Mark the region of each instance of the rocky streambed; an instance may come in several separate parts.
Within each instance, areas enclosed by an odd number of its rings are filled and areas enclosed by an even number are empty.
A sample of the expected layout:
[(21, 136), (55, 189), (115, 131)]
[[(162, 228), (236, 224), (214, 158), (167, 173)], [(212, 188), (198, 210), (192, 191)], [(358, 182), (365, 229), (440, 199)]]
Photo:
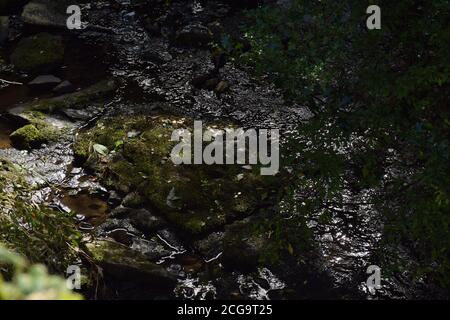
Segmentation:
[[(82, 288), (87, 297), (111, 299), (138, 298), (238, 299), (339, 298), (364, 298), (370, 296), (364, 287), (365, 269), (381, 236), (375, 213), (367, 206), (337, 208), (328, 222), (313, 219), (301, 228), (290, 221), (292, 213), (282, 205), (283, 192), (289, 173), (284, 168), (279, 175), (269, 178), (260, 176), (255, 166), (175, 166), (168, 157), (171, 149), (170, 134), (176, 128), (191, 128), (193, 120), (202, 120), (212, 126), (238, 125), (247, 128), (280, 128), (285, 135), (310, 116), (307, 108), (287, 104), (273, 85), (253, 76), (211, 45), (226, 33), (235, 31), (244, 7), (256, 5), (253, 1), (79, 1), (86, 29), (70, 31), (65, 28), (65, 2), (34, 0), (12, 5), (7, 1), (0, 1), (0, 55), (0, 156), (25, 169), (28, 182), (34, 187), (29, 199), (60, 211), (76, 213), (77, 223), (85, 238), (85, 254), (79, 262), (86, 276)], [(411, 294), (399, 280), (392, 280), (377, 294), (382, 297), (404, 297)], [(289, 234), (289, 242), (278, 243), (277, 232)], [(313, 233), (315, 241), (306, 243), (302, 229)], [(236, 32), (236, 40), (245, 43)]]

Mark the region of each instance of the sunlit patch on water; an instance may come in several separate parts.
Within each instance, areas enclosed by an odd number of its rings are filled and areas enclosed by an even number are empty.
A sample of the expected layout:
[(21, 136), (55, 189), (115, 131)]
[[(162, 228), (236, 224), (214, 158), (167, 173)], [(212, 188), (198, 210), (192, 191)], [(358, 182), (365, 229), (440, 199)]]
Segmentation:
[(328, 209), (331, 214), (331, 218), (329, 223), (320, 225), (315, 227), (316, 237), (319, 237), (323, 254), (328, 263), (337, 283), (344, 285), (354, 281), (353, 277), (357, 274), (364, 273), (366, 268), (371, 264), (370, 261), (372, 254), (376, 248), (381, 236), (382, 225), (377, 214), (370, 203), (370, 191), (364, 192), (358, 195), (353, 195), (344, 190), (343, 195), (344, 202), (339, 206), (332, 206)]
[[(245, 275), (239, 274), (234, 277), (232, 288), (232, 292), (235, 292), (234, 296), (246, 299), (259, 300), (271, 300), (271, 294), (286, 288), (286, 284), (283, 282), (267, 268), (260, 268), (257, 273)], [(220, 282), (203, 280), (197, 277), (193, 277), (190, 273), (184, 278), (179, 280), (179, 282), (175, 290), (176, 298), (201, 300), (208, 299), (216, 299), (218, 294), (217, 289), (223, 284)]]
[(265, 268), (259, 268), (257, 276), (245, 275), (247, 276), (241, 275), (239, 276), (237, 281), (238, 281), (240, 293), (244, 296), (256, 300), (270, 300), (270, 292), (278, 290), (282, 290), (287, 286), (283, 282), (274, 275), (269, 269)]
[(202, 283), (199, 278), (192, 278), (189, 276), (183, 280), (179, 280), (179, 283), (175, 290), (175, 294), (177, 298), (202, 300), (209, 299), (215, 299), (217, 292), (215, 286), (210, 282)]

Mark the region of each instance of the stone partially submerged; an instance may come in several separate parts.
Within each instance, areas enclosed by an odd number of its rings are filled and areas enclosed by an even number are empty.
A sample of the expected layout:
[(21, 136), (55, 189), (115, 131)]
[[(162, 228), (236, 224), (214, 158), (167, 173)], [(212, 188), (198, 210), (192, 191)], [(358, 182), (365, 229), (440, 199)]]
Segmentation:
[(17, 113), (12, 115), (25, 124), (10, 135), (11, 140), (14, 146), (19, 149), (31, 149), (40, 147), (42, 144), (57, 140), (68, 128), (68, 124), (57, 119), (54, 119), (39, 112), (31, 111), (25, 111), (19, 112), (16, 109)]

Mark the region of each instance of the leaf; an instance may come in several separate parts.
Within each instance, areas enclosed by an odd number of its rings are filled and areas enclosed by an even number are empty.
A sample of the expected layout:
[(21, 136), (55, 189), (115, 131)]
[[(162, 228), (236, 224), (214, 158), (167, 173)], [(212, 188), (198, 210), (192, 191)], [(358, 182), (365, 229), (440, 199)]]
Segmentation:
[(103, 145), (99, 144), (94, 144), (93, 146), (93, 150), (97, 153), (101, 155), (105, 155), (104, 156), (108, 155), (109, 151), (107, 147)]
[(289, 242), (288, 247), (289, 248), (287, 248), (289, 253), (292, 255), (294, 254), (294, 250), (291, 244)]
[(115, 142), (114, 146), (114, 150), (118, 150), (119, 148), (123, 146), (124, 142), (123, 140), (119, 140)]

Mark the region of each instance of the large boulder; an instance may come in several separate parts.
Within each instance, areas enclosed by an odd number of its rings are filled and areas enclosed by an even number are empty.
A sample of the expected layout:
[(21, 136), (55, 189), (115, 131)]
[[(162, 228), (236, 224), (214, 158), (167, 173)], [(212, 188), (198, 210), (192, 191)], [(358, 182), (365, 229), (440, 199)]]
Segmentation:
[(136, 192), (140, 194), (146, 204), (158, 214), (163, 216), (171, 224), (190, 236), (205, 234), (236, 219), (244, 218), (257, 211), (260, 204), (269, 199), (270, 195), (277, 192), (276, 177), (261, 176), (258, 166), (249, 167), (237, 165), (174, 165), (170, 158), (171, 150), (177, 143), (171, 141), (172, 132), (176, 129), (185, 128), (192, 128), (192, 122), (181, 118), (167, 117), (123, 116), (100, 121), (94, 128), (80, 134), (74, 146), (75, 155), (80, 162), (85, 161), (85, 166), (97, 172), (105, 185), (125, 194)]
[(21, 71), (31, 73), (43, 73), (51, 71), (62, 65), (64, 57), (65, 48), (61, 37), (45, 33), (41, 33), (36, 35), (22, 39), (18, 44), (11, 56), (11, 61), (14, 66)]

